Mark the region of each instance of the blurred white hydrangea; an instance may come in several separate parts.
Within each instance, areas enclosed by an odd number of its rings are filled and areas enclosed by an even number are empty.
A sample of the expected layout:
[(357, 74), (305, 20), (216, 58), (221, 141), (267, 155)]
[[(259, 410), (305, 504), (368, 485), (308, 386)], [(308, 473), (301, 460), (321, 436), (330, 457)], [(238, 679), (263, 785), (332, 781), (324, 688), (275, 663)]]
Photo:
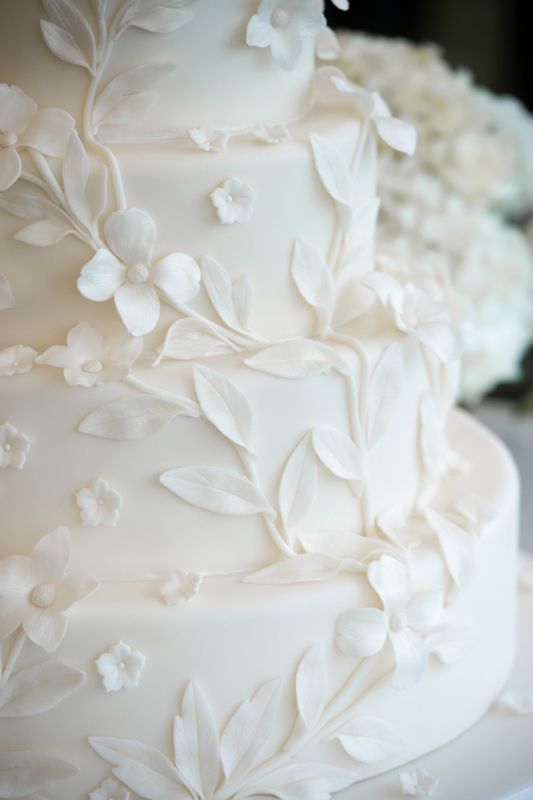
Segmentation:
[(466, 328), (461, 400), (475, 402), (499, 382), (520, 379), (520, 360), (533, 335), (533, 231), (517, 225), (533, 214), (533, 119), (515, 98), (500, 98), (475, 86), (467, 72), (451, 69), (435, 46), (418, 46), (406, 41), (341, 33), (339, 66), (351, 79), (368, 90), (380, 92), (394, 115), (415, 124), (419, 135), (416, 156), (407, 159), (385, 149), (381, 155), (379, 192), (382, 202), (378, 231), (380, 253), (432, 274), (439, 262), (459, 297), (470, 307), (470, 322)]

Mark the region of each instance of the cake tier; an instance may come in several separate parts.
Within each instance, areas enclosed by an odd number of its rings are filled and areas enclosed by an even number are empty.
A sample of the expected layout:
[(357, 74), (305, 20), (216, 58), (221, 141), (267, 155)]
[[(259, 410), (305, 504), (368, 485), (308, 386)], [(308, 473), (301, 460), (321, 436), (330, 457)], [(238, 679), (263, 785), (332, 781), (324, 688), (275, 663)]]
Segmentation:
[[(129, 69), (143, 65), (166, 63), (175, 65), (174, 70), (161, 76), (157, 83), (157, 96), (148, 116), (142, 119), (139, 102), (134, 109), (136, 135), (183, 135), (186, 129), (205, 124), (215, 127), (287, 122), (307, 114), (311, 105), (310, 85), (313, 68), (314, 36), (302, 38), (302, 54), (292, 70), (283, 69), (274, 62), (269, 48), (252, 47), (246, 44), (246, 26), (259, 7), (259, 0), (206, 0), (160, 5), (175, 7), (164, 15), (154, 3), (132, 2), (137, 12), (128, 14), (132, 24), (116, 39), (116, 12), (128, 4), (114, 0), (99, 4), (108, 21), (107, 45), (113, 45), (109, 62), (97, 66), (97, 74), (102, 74), (104, 85)], [(50, 20), (40, 0), (3, 1), (0, 10), (0, 80), (21, 87), (42, 106), (59, 107), (68, 110), (81, 124), (83, 103), (87, 90), (86, 73), (79, 67), (65, 72), (65, 65), (51, 53), (44, 43), (39, 24), (41, 19)], [(71, 5), (85, 16), (87, 26), (78, 39), (82, 44), (83, 54), (76, 63), (94, 59), (94, 52), (102, 42), (103, 25), (98, 25), (93, 6), (88, 0), (74, 0)], [(114, 127), (124, 119), (124, 108), (112, 119)], [(131, 134), (123, 124), (122, 132), (126, 137)], [(138, 91), (147, 91), (147, 86), (141, 84)]]
[[(448, 594), (447, 612), (450, 620), (474, 634), (468, 650), (458, 662), (444, 666), (432, 656), (422, 680), (403, 692), (392, 688), (389, 678), (394, 665), (390, 645), (361, 660), (341, 653), (334, 640), (338, 616), (354, 609), (382, 607), (365, 575), (343, 574), (325, 582), (272, 587), (246, 584), (233, 577), (206, 579), (191, 603), (166, 608), (161, 602), (158, 583), (105, 584), (96, 595), (71, 609), (69, 630), (54, 659), (88, 672), (84, 685), (55, 709), (37, 717), (4, 720), (0, 730), (2, 748), (43, 752), (76, 765), (78, 776), (53, 783), (53, 800), (81, 800), (117, 767), (116, 774), (143, 798), (190, 796), (180, 782), (184, 776), (213, 787), (220, 780), (214, 798), (277, 793), (285, 781), (324, 776), (317, 764), (329, 764), (327, 788), (341, 788), (349, 779), (333, 777), (332, 765), (340, 765), (364, 778), (414, 758), (456, 737), (486, 711), (506, 680), (513, 658), (518, 483), (514, 465), (498, 441), (465, 414), (453, 412), (450, 423), (451, 442), (472, 464), (472, 470), (445, 483), (434, 503), (442, 512), (473, 493), (496, 511), (482, 538), (474, 542), (464, 530), (462, 543), (472, 548), (474, 564), (470, 583)], [(94, 661), (120, 639), (147, 657), (137, 688), (105, 693)], [(416, 595), (438, 586), (447, 593), (452, 584), (434, 535), (420, 528), (421, 542), (410, 551)], [(214, 726), (221, 731), (240, 704), (266, 682), (270, 682), (240, 714), (239, 737), (232, 741), (231, 726), (221, 738), (225, 780), (220, 779)], [(29, 646), (21, 658), (20, 667), (41, 661), (43, 656)], [(171, 737), (172, 721), (176, 713), (184, 716), (186, 723), (175, 722), (176, 772)], [(353, 748), (355, 760), (346, 754), (336, 739), (340, 729), (346, 732), (345, 745)], [(281, 678), (280, 706), (276, 712), (271, 704), (277, 677)], [(200, 741), (191, 762), (185, 755), (184, 742)], [(431, 651), (437, 644), (425, 633), (417, 642)], [(282, 773), (291, 760), (309, 765)], [(301, 718), (283, 750), (299, 712), (307, 722), (307, 734)], [(180, 707), (180, 698), (191, 678), (200, 689), (189, 688)], [(398, 614), (390, 623), (392, 632), (401, 630)], [(43, 789), (41, 773), (36, 769), (36, 789)], [(200, 691), (212, 710), (207, 712)], [(298, 666), (308, 652), (305, 668)], [(350, 740), (348, 722), (355, 726)], [(190, 773), (192, 762), (200, 772)]]

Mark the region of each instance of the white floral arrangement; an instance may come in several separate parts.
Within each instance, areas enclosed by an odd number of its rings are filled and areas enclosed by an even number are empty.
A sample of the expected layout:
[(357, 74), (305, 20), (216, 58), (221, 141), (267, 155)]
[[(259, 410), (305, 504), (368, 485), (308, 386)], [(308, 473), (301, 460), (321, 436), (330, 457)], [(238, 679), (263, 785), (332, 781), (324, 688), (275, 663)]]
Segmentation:
[(515, 98), (497, 96), (476, 86), (467, 72), (450, 68), (437, 47), (371, 36), (347, 33), (339, 35), (338, 64), (351, 80), (372, 92), (379, 92), (395, 116), (412, 122), (418, 130), (417, 154), (407, 160), (384, 148), (381, 158), (379, 194), (382, 200), (378, 234), (378, 247), (386, 258), (447, 271), (453, 286), (469, 305), (460, 399), (474, 403), (500, 382), (520, 379), (520, 361), (533, 336), (533, 225), (526, 226), (533, 213), (533, 118)]

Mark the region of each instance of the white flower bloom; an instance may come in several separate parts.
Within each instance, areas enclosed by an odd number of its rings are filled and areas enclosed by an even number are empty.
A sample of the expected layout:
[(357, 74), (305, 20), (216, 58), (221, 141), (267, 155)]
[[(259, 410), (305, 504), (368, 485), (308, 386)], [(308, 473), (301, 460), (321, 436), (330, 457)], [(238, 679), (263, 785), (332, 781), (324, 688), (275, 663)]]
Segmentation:
[(32, 443), (28, 436), (19, 432), (17, 428), (6, 421), (0, 427), (0, 468), (7, 468), (14, 467), (20, 469), (24, 467), (27, 455), (31, 447)]
[(116, 527), (118, 521), (123, 500), (120, 494), (111, 488), (108, 482), (102, 478), (98, 478), (90, 482), (88, 486), (76, 492), (75, 496), (77, 504), (81, 512), (81, 518), (84, 526), (96, 527), (103, 525)]
[(22, 345), (15, 345), (0, 351), (0, 377), (12, 376), (18, 374), (26, 374), (32, 369), (34, 360), (38, 353), (33, 348)]
[(260, 124), (253, 128), (252, 133), (256, 140), (259, 142), (267, 144), (278, 144), (286, 140), (290, 137), (289, 130), (285, 124), (270, 125)]
[(17, 555), (9, 556), (0, 562), (0, 639), (8, 636), (21, 625), (29, 639), (47, 652), (54, 652), (62, 641), (68, 626), (66, 611), (75, 603), (93, 593), (98, 587), (98, 582), (89, 572), (68, 573), (71, 553), (71, 540), (68, 528), (60, 527), (40, 540), (35, 546), (30, 556)]
[(145, 665), (146, 657), (139, 652), (134, 650), (128, 645), (120, 641), (107, 652), (101, 655), (96, 661), (96, 665), (106, 691), (118, 691), (124, 688), (133, 688), (139, 685), (142, 671)]
[(255, 15), (250, 19), (247, 28), (246, 41), (248, 45), (263, 48), (270, 48), (275, 63), (282, 68), (290, 71), (294, 69), (301, 55), (303, 47), (303, 38), (314, 37), (327, 25), (324, 15), (311, 0), (262, 0)]
[(104, 230), (109, 249), (101, 248), (83, 268), (77, 282), (78, 289), (83, 296), (94, 301), (104, 301), (113, 298), (120, 317), (131, 334), (139, 337), (154, 329), (159, 319), (161, 304), (155, 287), (161, 291), (168, 302), (178, 305), (188, 302), (197, 294), (201, 277), (199, 267), (191, 256), (181, 253), (172, 253), (152, 265), (152, 257), (155, 244), (156, 232), (154, 220), (143, 210), (132, 208), (125, 211), (114, 212), (106, 219)]
[(403, 771), (398, 774), (402, 794), (422, 798), (428, 798), (433, 794), (440, 782), (438, 779), (432, 776), (424, 769), (418, 768), (411, 771)]
[(161, 595), (164, 601), (168, 605), (175, 605), (183, 601), (188, 601), (197, 594), (203, 581), (203, 575), (200, 574), (177, 571), (171, 574), (169, 580), (161, 587)]
[(206, 152), (219, 152), (226, 149), (230, 136), (228, 131), (221, 129), (214, 129), (207, 126), (202, 126), (197, 128), (188, 129), (187, 133), (190, 138), (199, 149)]
[(533, 714), (533, 691), (521, 692), (516, 690), (508, 689), (501, 694), (497, 701), (497, 705), (504, 710), (519, 716), (524, 716)]
[(429, 649), (424, 639), (424, 635), (446, 628), (447, 620), (443, 606), (444, 595), (442, 589), (431, 589), (415, 595), (411, 571), (403, 563), (385, 554), (379, 560), (371, 562), (368, 569), (368, 580), (382, 601), (383, 611), (376, 608), (364, 608), (346, 612), (338, 618), (336, 628), (338, 648), (347, 655), (362, 658), (374, 655), (382, 650), (388, 638), (392, 646), (396, 667), (391, 684), (398, 689), (408, 688), (420, 680), (426, 669)]
[(63, 153), (74, 128), (74, 119), (63, 109), (48, 108), (39, 110), (37, 104), (19, 88), (2, 83), (0, 87), (0, 191), (8, 189), (20, 176), (22, 169), (22, 162), (17, 149), (26, 147), (34, 149), (46, 155), (58, 157)]
[(15, 299), (9, 280), (5, 276), (0, 274), (0, 311), (9, 309), (15, 307)]
[(253, 206), (255, 199), (255, 192), (252, 188), (236, 178), (229, 178), (219, 187), (214, 190), (210, 196), (221, 223), (226, 224), (243, 223), (251, 221), (253, 213)]
[(88, 323), (82, 322), (67, 332), (67, 346), (58, 345), (50, 348), (36, 358), (36, 363), (63, 369), (65, 380), (70, 385), (80, 385), (86, 387), (98, 386), (107, 381), (120, 380), (127, 375), (131, 366), (141, 354), (143, 346), (143, 337), (117, 336), (104, 340), (103, 336)]
[(131, 800), (131, 794), (124, 786), (118, 783), (114, 778), (110, 777), (105, 780), (98, 788), (89, 793), (90, 800)]

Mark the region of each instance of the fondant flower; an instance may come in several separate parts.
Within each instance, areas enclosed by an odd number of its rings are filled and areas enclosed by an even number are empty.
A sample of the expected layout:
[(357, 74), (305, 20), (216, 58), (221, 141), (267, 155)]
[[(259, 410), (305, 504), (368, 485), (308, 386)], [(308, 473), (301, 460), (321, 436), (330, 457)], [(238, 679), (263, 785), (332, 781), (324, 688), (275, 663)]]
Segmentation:
[(146, 661), (145, 657), (139, 652), (134, 650), (128, 645), (120, 641), (107, 652), (101, 655), (96, 661), (96, 665), (106, 691), (118, 691), (124, 688), (133, 688), (139, 685), (142, 671)]
[(226, 149), (230, 137), (228, 131), (218, 129), (214, 129), (207, 126), (200, 127), (187, 130), (188, 135), (198, 148), (206, 152), (219, 152)]
[(447, 363), (460, 357), (463, 344), (460, 332), (449, 322), (449, 311), (436, 284), (430, 283), (423, 287), (416, 285), (411, 281), (403, 283), (392, 276), (382, 272), (370, 272), (363, 281), (364, 285), (375, 293), (377, 297), (400, 331), (418, 338), (420, 342), (434, 353), (440, 361)]
[(76, 492), (75, 496), (77, 504), (81, 512), (81, 518), (84, 526), (97, 527), (101, 525), (106, 525), (116, 527), (118, 521), (123, 500), (120, 494), (110, 487), (109, 483), (101, 477), (89, 482), (89, 485)]
[(0, 376), (4, 377), (28, 373), (32, 368), (34, 360), (37, 355), (36, 351), (30, 347), (22, 345), (15, 345), (7, 348), (0, 352)]
[(0, 274), (0, 311), (9, 309), (15, 307), (15, 299), (9, 280), (5, 276)]
[(35, 546), (30, 556), (12, 555), (0, 562), (0, 638), (8, 637), (20, 624), (31, 641), (47, 652), (54, 652), (62, 641), (68, 626), (66, 611), (75, 603), (93, 593), (98, 587), (98, 581), (88, 572), (68, 573), (71, 551), (71, 540), (68, 528), (60, 527), (40, 540)]
[(24, 467), (27, 455), (31, 447), (31, 440), (24, 434), (19, 432), (17, 428), (6, 421), (0, 427), (0, 468), (7, 468), (14, 467), (20, 469)]
[(226, 224), (243, 223), (251, 220), (253, 213), (253, 204), (255, 200), (255, 192), (252, 188), (236, 178), (229, 178), (219, 187), (214, 190), (210, 195), (221, 223)]
[(110, 777), (105, 780), (101, 785), (91, 792), (89, 794), (90, 800), (130, 800), (131, 796), (130, 792), (122, 785), (117, 782), (114, 778)]
[(200, 574), (177, 571), (170, 575), (169, 580), (161, 587), (161, 595), (167, 605), (175, 605), (183, 601), (188, 601), (197, 594), (201, 585), (204, 577)]
[(271, 125), (263, 124), (258, 124), (253, 128), (252, 133), (256, 140), (259, 142), (267, 144), (278, 144), (288, 139), (290, 135), (287, 126), (284, 124), (275, 124)]
[(136, 336), (144, 335), (155, 328), (160, 314), (160, 302), (156, 289), (160, 290), (167, 301), (177, 305), (188, 302), (198, 293), (200, 278), (199, 267), (191, 256), (181, 253), (172, 253), (151, 265), (156, 236), (155, 220), (143, 210), (133, 208), (125, 211), (114, 212), (106, 219), (104, 230), (109, 249), (101, 248), (83, 268), (77, 282), (78, 289), (83, 296), (93, 301), (103, 301), (114, 298), (117, 311), (130, 333)]
[(301, 55), (303, 46), (303, 39), (307, 37), (315, 37), (321, 29), (327, 25), (324, 15), (311, 0), (262, 0), (256, 13), (250, 20), (247, 27), (246, 41), (248, 45), (263, 48), (270, 48), (274, 61), (282, 68), (289, 71), (294, 69)]
[(440, 781), (436, 778), (432, 776), (424, 769), (418, 768), (411, 771), (402, 771), (398, 774), (401, 790), (403, 795), (414, 796), (420, 798), (429, 798), (434, 792)]
[(396, 664), (392, 685), (399, 689), (408, 688), (421, 678), (426, 668), (429, 651), (423, 635), (445, 628), (447, 621), (443, 606), (443, 592), (439, 589), (432, 589), (414, 595), (411, 571), (398, 560), (385, 554), (379, 560), (371, 562), (368, 569), (368, 580), (383, 603), (383, 611), (376, 608), (362, 608), (344, 613), (338, 619), (336, 629), (338, 647), (344, 654), (360, 658), (376, 655), (383, 647), (388, 639), (391, 643)]
[(0, 191), (8, 189), (20, 176), (22, 169), (22, 162), (17, 148), (30, 147), (46, 155), (58, 157), (63, 153), (74, 128), (74, 120), (65, 110), (53, 108), (39, 109), (36, 103), (19, 88), (2, 83), (0, 87)]
[(100, 386), (105, 381), (119, 380), (127, 375), (131, 366), (142, 352), (143, 342), (142, 337), (117, 336), (104, 340), (103, 336), (88, 323), (82, 322), (67, 332), (67, 346), (58, 345), (50, 348), (36, 358), (36, 363), (63, 369), (66, 382), (70, 385), (80, 385), (86, 387)]

